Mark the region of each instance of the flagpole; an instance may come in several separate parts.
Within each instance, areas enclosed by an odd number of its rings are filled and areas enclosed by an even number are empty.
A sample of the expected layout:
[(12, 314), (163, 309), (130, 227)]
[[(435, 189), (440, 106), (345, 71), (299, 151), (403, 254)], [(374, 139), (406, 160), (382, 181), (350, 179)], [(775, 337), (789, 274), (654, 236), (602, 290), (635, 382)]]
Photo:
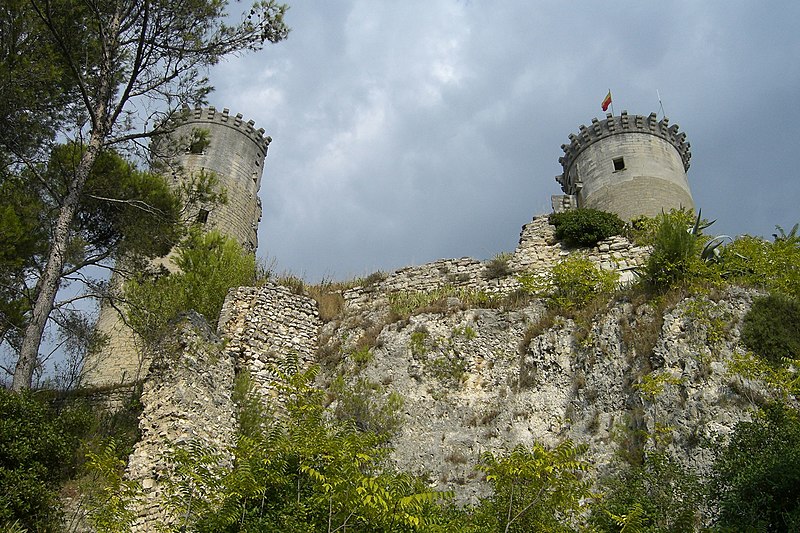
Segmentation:
[(615, 116), (613, 101), (613, 96), (611, 92), (610, 87), (609, 90), (608, 94), (611, 95), (611, 100), (610, 105), (612, 113), (612, 116)]
[(659, 104), (662, 115), (662, 119), (665, 115), (665, 112), (661, 98), (659, 90), (657, 88), (657, 92), (658, 100)]

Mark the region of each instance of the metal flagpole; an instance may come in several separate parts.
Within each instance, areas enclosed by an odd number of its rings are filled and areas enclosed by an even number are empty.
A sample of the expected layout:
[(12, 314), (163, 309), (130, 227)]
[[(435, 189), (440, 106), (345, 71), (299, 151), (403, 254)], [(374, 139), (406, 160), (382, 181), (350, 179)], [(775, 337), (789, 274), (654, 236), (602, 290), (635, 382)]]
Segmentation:
[(611, 95), (611, 100), (610, 105), (612, 113), (612, 116), (615, 116), (613, 101), (613, 93), (612, 95), (610, 88), (609, 90), (609, 95)]
[(665, 115), (665, 113), (659, 90), (657, 88), (657, 92), (658, 100), (659, 104), (662, 115), (662, 119)]

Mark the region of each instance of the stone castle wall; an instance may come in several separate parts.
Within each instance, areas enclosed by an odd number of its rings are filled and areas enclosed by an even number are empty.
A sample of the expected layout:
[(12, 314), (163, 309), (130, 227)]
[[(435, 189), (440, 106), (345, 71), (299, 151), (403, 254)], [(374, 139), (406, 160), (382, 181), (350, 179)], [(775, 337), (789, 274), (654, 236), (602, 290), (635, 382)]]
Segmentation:
[[(346, 355), (332, 371), (356, 379), (367, 378), (403, 395), (405, 403), (401, 432), (393, 442), (395, 462), (403, 470), (430, 475), (431, 486), (456, 492), (460, 502), (473, 501), (487, 491), (472, 469), (481, 453), (535, 440), (553, 444), (564, 438), (591, 443), (597, 461), (609, 461), (616, 447), (611, 436), (626, 421), (630, 407), (644, 405), (631, 387), (638, 372), (667, 372), (681, 379), (657, 404), (645, 409), (641, 427), (651, 430), (659, 419), (669, 420), (677, 429), (671, 451), (685, 459), (704, 464), (691, 443), (695, 432), (705, 437), (728, 431), (747, 414), (747, 405), (737, 399), (734, 384), (723, 361), (736, 351), (736, 326), (749, 306), (751, 294), (733, 290), (720, 301), (701, 301), (712, 317), (725, 317), (733, 323), (732, 336), (717, 346), (707, 346), (702, 324), (684, 315), (683, 304), (668, 312), (653, 355), (630, 353), (622, 337), (624, 327), (636, 328), (645, 315), (631, 304), (618, 305), (596, 319), (582, 345), (575, 341), (575, 325), (569, 320), (529, 339), (525, 331), (541, 317), (544, 307), (535, 302), (520, 310), (470, 309), (418, 315), (381, 329), (371, 362), (351, 377)], [(347, 291), (343, 318), (322, 325), (315, 300), (276, 284), (233, 289), (226, 299), (216, 335), (191, 315), (161, 357), (154, 360), (143, 395), (142, 438), (130, 460), (128, 476), (139, 481), (145, 490), (135, 531), (150, 531), (157, 522), (170, 521), (161, 504), (170, 470), (168, 455), (175, 446), (193, 443), (222, 450), (231, 444), (237, 423), (231, 393), (236, 374), (247, 371), (266, 402), (276, 399), (277, 367), (292, 359), (300, 369), (316, 362), (318, 344), (354, 336), (359, 327), (386, 312), (385, 295), (398, 291), (431, 291), (443, 286), (514, 291), (515, 276), (486, 280), (486, 263), (462, 257), (399, 270), (373, 286)], [(558, 244), (546, 217), (538, 217), (523, 227), (518, 247), (508, 260), (513, 271), (542, 273), (575, 251)], [(648, 251), (618, 236), (581, 251), (601, 266), (627, 274), (646, 259)], [(456, 356), (465, 366), (464, 376), (455, 382), (431, 372), (430, 361), (442, 361)], [(411, 338), (425, 331), (425, 354), (413, 353)], [(693, 410), (697, 428), (687, 421), (684, 408)], [(220, 454), (220, 465), (224, 468), (231, 457)]]
[(228, 454), (234, 441), (236, 426), (235, 406), (232, 397), (234, 381), (234, 358), (223, 350), (224, 343), (208, 326), (201, 316), (192, 312), (177, 325), (175, 334), (153, 357), (141, 399), (143, 409), (139, 423), (142, 436), (129, 459), (126, 475), (130, 479), (138, 481), (143, 492), (137, 506), (133, 531), (157, 531), (157, 523), (173, 523), (177, 518), (168, 514), (164, 504), (165, 491), (173, 472), (171, 454), (179, 447), (186, 449), (192, 444), (215, 450), (219, 456), (219, 468), (229, 467), (233, 458)]
[(225, 303), (217, 332), (211, 331), (199, 315), (191, 313), (179, 322), (175, 335), (153, 358), (141, 398), (143, 409), (139, 425), (142, 436), (129, 460), (127, 477), (140, 483), (143, 493), (138, 503), (134, 531), (156, 531), (159, 524), (174, 523), (178, 518), (169, 514), (164, 505), (169, 480), (174, 476), (171, 454), (176, 448), (194, 446), (215, 451), (219, 456), (218, 468), (229, 468), (232, 459), (230, 451), (237, 425), (235, 407), (232, 396), (236, 374), (249, 372), (257, 391), (268, 401), (275, 395), (276, 367), (290, 357), (296, 357), (299, 368), (307, 367), (314, 361), (319, 323), (315, 302), (306, 296), (294, 294), (283, 286), (269, 284), (261, 287), (244, 287), (231, 291)]
[[(367, 287), (356, 287), (345, 292), (345, 301), (358, 303), (374, 297), (378, 294), (387, 294), (395, 292), (427, 292), (445, 287), (481, 291), (494, 294), (507, 294), (519, 288), (519, 284), (513, 274), (528, 272), (542, 274), (548, 271), (571, 253), (575, 252), (556, 240), (554, 227), (548, 223), (548, 216), (538, 216), (522, 228), (518, 246), (507, 258), (510, 275), (491, 279), (488, 269), (491, 260), (481, 261), (469, 258), (443, 259), (421, 265), (402, 268), (390, 274), (384, 279)], [(598, 243), (595, 247), (579, 250), (604, 270), (617, 270), (620, 274), (620, 280), (624, 283), (634, 280), (633, 269), (642, 266), (650, 253), (646, 247), (637, 246), (621, 236), (615, 236)]]
[(273, 394), (272, 382), (277, 378), (275, 371), (277, 365), (290, 357), (296, 358), (299, 368), (307, 367), (315, 361), (320, 323), (316, 302), (307, 296), (295, 294), (288, 288), (270, 283), (260, 287), (242, 287), (231, 291), (222, 310), (218, 332), (227, 339), (226, 354), (235, 360), (239, 371), (247, 370), (262, 394), (267, 398)]

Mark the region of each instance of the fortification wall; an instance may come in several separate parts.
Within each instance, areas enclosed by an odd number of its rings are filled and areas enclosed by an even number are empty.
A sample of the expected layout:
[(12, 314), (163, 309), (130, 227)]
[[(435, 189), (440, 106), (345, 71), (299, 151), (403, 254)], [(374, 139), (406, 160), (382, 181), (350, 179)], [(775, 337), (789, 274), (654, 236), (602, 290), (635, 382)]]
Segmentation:
[(143, 493), (136, 508), (137, 516), (133, 531), (157, 531), (156, 522), (173, 523), (177, 517), (170, 516), (164, 504), (165, 484), (173, 474), (169, 455), (178, 447), (186, 448), (192, 444), (216, 450), (221, 468), (231, 465), (232, 458), (229, 452), (234, 440), (236, 425), (235, 410), (232, 398), (234, 379), (234, 359), (222, 349), (224, 343), (208, 326), (201, 316), (192, 311), (177, 325), (175, 335), (165, 343), (153, 358), (141, 398), (143, 409), (139, 424), (142, 436), (130, 457), (126, 474), (128, 478), (140, 482)]
[(227, 298), (220, 317), (218, 332), (227, 339), (226, 354), (236, 361), (238, 370), (248, 370), (264, 397), (273, 395), (276, 366), (289, 357), (295, 357), (300, 368), (306, 367), (314, 362), (317, 348), (317, 340), (320, 323), (316, 302), (307, 296), (295, 294), (287, 288), (276, 284), (268, 283), (260, 287), (242, 287), (231, 291)]
[(219, 461), (209, 467), (223, 472), (233, 464), (231, 452), (237, 425), (235, 405), (232, 398), (235, 374), (249, 370), (258, 391), (268, 400), (275, 396), (275, 380), (281, 378), (273, 371), (287, 359), (294, 357), (299, 368), (309, 366), (315, 357), (319, 321), (315, 302), (306, 296), (294, 294), (283, 286), (269, 284), (261, 287), (244, 287), (231, 291), (224, 305), (218, 332), (213, 332), (200, 315), (191, 312), (177, 325), (175, 335), (154, 355), (141, 398), (143, 409), (139, 424), (142, 436), (129, 459), (126, 477), (138, 482), (143, 492), (137, 503), (134, 531), (158, 531), (161, 526), (174, 523), (180, 518), (169, 514), (174, 511), (165, 504), (170, 480), (176, 478), (170, 455), (178, 448), (189, 450), (191, 446), (214, 452)]
[[(344, 291), (345, 300), (354, 305), (359, 305), (378, 295), (399, 292), (426, 292), (448, 287), (503, 295), (517, 290), (520, 286), (514, 275), (526, 272), (544, 274), (574, 251), (566, 247), (556, 239), (554, 226), (550, 225), (547, 216), (538, 216), (522, 228), (518, 246), (508, 258), (509, 273), (505, 276), (491, 278), (489, 271), (491, 260), (481, 261), (469, 258), (443, 259), (421, 265), (407, 267), (394, 271), (383, 280), (366, 287), (358, 287)], [(579, 250), (600, 267), (607, 270), (617, 270), (623, 283), (634, 280), (633, 269), (644, 264), (650, 249), (637, 246), (621, 236), (615, 236), (598, 243), (595, 247)]]

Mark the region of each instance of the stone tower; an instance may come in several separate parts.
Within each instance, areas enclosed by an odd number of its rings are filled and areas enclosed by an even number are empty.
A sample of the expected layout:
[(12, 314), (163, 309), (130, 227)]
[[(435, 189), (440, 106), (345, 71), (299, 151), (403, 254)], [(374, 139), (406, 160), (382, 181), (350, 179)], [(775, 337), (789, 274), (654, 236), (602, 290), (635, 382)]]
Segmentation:
[[(192, 109), (184, 107), (178, 124), (169, 138), (169, 150), (163, 149), (159, 141), (153, 145), (154, 161), (171, 173), (175, 186), (200, 172), (212, 173), (218, 178), (219, 188), (226, 191), (227, 203), (223, 205), (201, 206), (188, 215), (190, 222), (203, 224), (237, 240), (244, 250), (255, 253), (257, 245), (257, 230), (261, 215), (261, 203), (258, 196), (267, 150), (272, 138), (264, 136), (264, 129), (255, 129), (253, 120), (244, 122), (241, 114), (230, 116), (228, 108), (218, 112), (214, 107)], [(108, 336), (108, 342), (99, 353), (90, 355), (84, 365), (83, 374), (84, 383), (88, 385), (101, 385), (125, 383), (140, 379), (147, 370), (147, 363), (135, 335), (123, 322), (118, 310), (110, 305), (102, 305), (96, 328)], [(172, 263), (167, 259), (157, 259), (156, 263), (169, 267)], [(113, 284), (120, 286), (123, 280), (112, 279)], [(163, 154), (168, 152), (172, 155), (166, 161)]]
[[(255, 129), (253, 120), (244, 122), (241, 113), (231, 117), (227, 108), (219, 112), (214, 107), (190, 109), (184, 106), (182, 119), (171, 137), (178, 140), (181, 144), (170, 162), (176, 182), (200, 172), (209, 172), (215, 174), (219, 181), (219, 186), (227, 192), (227, 204), (201, 208), (193, 217), (196, 222), (205, 224), (238, 241), (246, 251), (255, 252), (257, 245), (257, 229), (261, 216), (261, 203), (258, 197), (264, 163), (271, 138), (264, 136), (264, 129)], [(199, 136), (204, 142), (195, 144)]]
[(605, 120), (593, 119), (589, 127), (581, 125), (578, 134), (569, 134), (570, 144), (561, 146), (565, 154), (559, 160), (563, 167), (563, 173), (556, 178), (566, 195), (553, 195), (552, 201), (554, 212), (575, 208), (591, 208), (615, 213), (626, 221), (642, 215), (653, 216), (673, 208), (695, 209), (686, 174), (690, 164), (690, 146), (677, 124), (670, 126), (667, 116), (658, 121), (655, 112), (648, 116), (630, 115), (624, 110), (619, 117), (608, 113)]

